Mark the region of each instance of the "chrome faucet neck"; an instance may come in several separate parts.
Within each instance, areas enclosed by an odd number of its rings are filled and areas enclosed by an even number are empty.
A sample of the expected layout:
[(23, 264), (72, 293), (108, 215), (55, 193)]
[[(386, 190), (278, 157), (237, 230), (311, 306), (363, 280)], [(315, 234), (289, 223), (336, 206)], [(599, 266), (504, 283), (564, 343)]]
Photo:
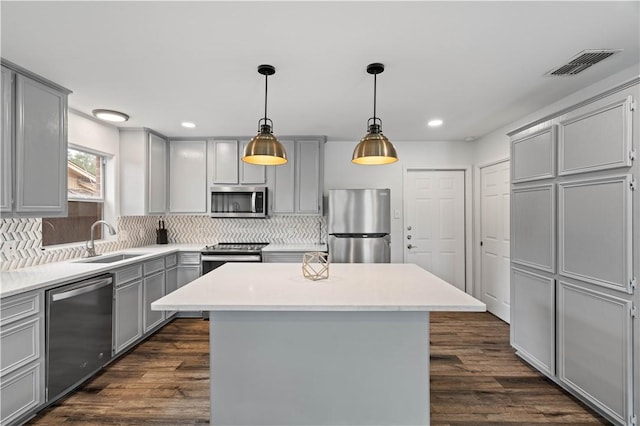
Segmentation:
[(115, 235), (116, 231), (110, 224), (103, 220), (98, 220), (92, 224), (90, 231), (90, 240), (86, 242), (87, 257), (93, 257), (97, 255), (95, 251), (95, 243), (94, 239), (95, 227), (100, 224), (104, 224), (108, 228), (110, 235)]

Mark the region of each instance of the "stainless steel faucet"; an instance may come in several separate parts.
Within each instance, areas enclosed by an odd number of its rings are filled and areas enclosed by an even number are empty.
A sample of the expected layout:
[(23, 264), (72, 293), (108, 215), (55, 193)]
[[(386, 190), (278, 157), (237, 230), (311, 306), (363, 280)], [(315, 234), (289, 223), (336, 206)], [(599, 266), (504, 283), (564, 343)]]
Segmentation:
[(97, 255), (95, 251), (94, 234), (95, 227), (99, 224), (104, 224), (108, 229), (110, 235), (115, 235), (116, 232), (113, 226), (103, 220), (99, 220), (95, 222), (91, 225), (90, 241), (86, 242), (87, 257), (93, 257)]

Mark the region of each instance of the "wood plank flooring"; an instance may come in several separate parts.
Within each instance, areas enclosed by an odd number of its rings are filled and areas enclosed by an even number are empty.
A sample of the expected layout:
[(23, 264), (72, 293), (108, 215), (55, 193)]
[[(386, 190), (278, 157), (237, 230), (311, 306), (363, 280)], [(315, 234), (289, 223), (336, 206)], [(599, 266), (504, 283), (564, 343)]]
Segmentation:
[[(489, 313), (431, 313), (431, 422), (433, 426), (517, 425), (540, 424), (553, 425), (600, 425), (608, 423), (518, 359), (509, 345), (509, 326)], [(209, 365), (208, 322), (197, 319), (177, 319), (124, 356), (111, 364), (101, 373), (74, 393), (45, 410), (27, 425), (200, 425), (209, 423)]]

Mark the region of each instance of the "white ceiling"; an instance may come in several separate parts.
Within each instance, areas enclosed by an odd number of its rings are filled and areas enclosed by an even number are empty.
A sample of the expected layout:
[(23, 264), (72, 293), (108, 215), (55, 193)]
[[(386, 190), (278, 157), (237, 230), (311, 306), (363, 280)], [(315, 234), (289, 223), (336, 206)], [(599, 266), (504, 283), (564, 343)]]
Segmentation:
[[(373, 77), (365, 72), (367, 64), (381, 61), (387, 68), (378, 78), (378, 115), (383, 121), (383, 132), (393, 141), (462, 140), (467, 137), (480, 137), (601, 79), (640, 63), (640, 1), (500, 2), (306, 2), (182, 2), (148, 1), (12, 2), (1, 0), (1, 56), (74, 91), (68, 105), (88, 114), (95, 108), (117, 109), (132, 116), (126, 127), (149, 127), (167, 136), (235, 136), (255, 134), (264, 106), (264, 77), (257, 73), (258, 64), (274, 64), (277, 73), (269, 79), (269, 113), (276, 135), (326, 134), (330, 140), (360, 140), (373, 111)], [(565, 63), (583, 49), (620, 48), (624, 51), (573, 77), (547, 77), (545, 72)], [(444, 126), (435, 130), (425, 125), (434, 116), (444, 120)], [(196, 122), (196, 129), (183, 129), (181, 121)]]

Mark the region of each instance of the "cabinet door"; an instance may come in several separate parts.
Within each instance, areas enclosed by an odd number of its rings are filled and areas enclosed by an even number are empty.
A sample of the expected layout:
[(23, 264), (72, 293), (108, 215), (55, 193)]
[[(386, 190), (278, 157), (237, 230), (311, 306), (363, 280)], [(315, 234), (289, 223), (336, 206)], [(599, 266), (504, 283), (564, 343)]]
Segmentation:
[(511, 205), (511, 258), (513, 262), (550, 272), (555, 272), (555, 188), (553, 184), (517, 188), (512, 190)]
[(633, 407), (632, 402), (633, 354), (631, 314), (631, 301), (588, 289), (571, 283), (560, 281), (558, 296), (558, 376), (560, 381), (622, 424), (628, 424)]
[(213, 143), (213, 154), (214, 160), (213, 169), (213, 184), (238, 184), (238, 141), (234, 140), (230, 141), (216, 140)]
[(320, 141), (298, 141), (296, 148), (296, 173), (297, 177), (296, 200), (295, 213), (317, 214), (320, 212), (321, 178), (320, 162), (321, 158), (320, 153)]
[(200, 266), (182, 266), (182, 265), (178, 267), (177, 276), (178, 276), (177, 281), (178, 288), (183, 286), (200, 277)]
[(0, 400), (2, 401), (0, 419), (1, 425), (9, 424), (16, 419), (34, 409), (44, 402), (44, 394), (43, 367), (42, 363), (34, 363), (9, 375), (3, 376), (0, 385)]
[(559, 272), (563, 275), (621, 291), (632, 292), (632, 203), (631, 174), (604, 178), (559, 183)]
[(281, 141), (287, 153), (288, 161), (285, 165), (276, 166), (274, 171), (275, 173), (274, 182), (272, 186), (273, 194), (272, 213), (294, 213), (295, 209), (294, 199), (295, 189), (295, 164), (297, 157), (295, 151), (295, 141)]
[(16, 75), (16, 127), (15, 132), (16, 148), (16, 199), (15, 212), (27, 215), (65, 216), (67, 209), (67, 149), (66, 126), (67, 96), (47, 86), (20, 75)]
[(205, 213), (207, 206), (206, 148), (206, 141), (170, 141), (170, 194), (169, 201), (171, 213)]
[(143, 297), (144, 309), (144, 333), (148, 332), (163, 321), (165, 317), (164, 311), (152, 311), (150, 304), (165, 295), (165, 276), (164, 271), (150, 276), (145, 277), (143, 281), (144, 285), (144, 293)]
[(606, 98), (565, 115), (559, 125), (559, 175), (565, 175), (583, 172), (631, 166), (632, 132), (632, 109), (633, 101), (632, 96), (619, 99)]
[(1, 176), (2, 182), (0, 182), (0, 212), (4, 213), (12, 211), (12, 185), (13, 181), (12, 170), (12, 142), (13, 120), (13, 72), (2, 66), (1, 73), (2, 107), (2, 126), (1, 135), (0, 158)]
[(519, 138), (515, 137), (511, 144), (512, 154), (512, 182), (515, 183), (532, 180), (542, 179), (554, 177), (555, 171), (555, 154), (556, 126), (551, 126)]
[(555, 375), (555, 279), (516, 268), (512, 268), (511, 273), (511, 320), (510, 330), (511, 344), (519, 353), (522, 357), (542, 371), (550, 375)]
[(142, 313), (143, 293), (142, 281), (138, 280), (115, 289), (114, 350), (114, 354), (116, 354), (137, 341), (143, 334), (143, 317)]
[[(165, 271), (165, 280), (166, 294), (169, 294), (174, 291), (178, 288), (178, 273), (177, 275), (178, 267), (174, 267)], [(174, 315), (177, 311), (165, 311), (165, 316), (168, 318)]]
[(245, 163), (242, 159), (243, 154), (245, 148), (249, 141), (241, 141), (240, 145), (240, 149), (238, 155), (240, 175), (240, 184), (264, 184), (266, 181), (266, 167), (262, 165), (256, 165)]
[(154, 134), (149, 133), (148, 150), (148, 213), (153, 214), (161, 214), (166, 212), (167, 208), (167, 175), (166, 171), (167, 167), (167, 141)]

